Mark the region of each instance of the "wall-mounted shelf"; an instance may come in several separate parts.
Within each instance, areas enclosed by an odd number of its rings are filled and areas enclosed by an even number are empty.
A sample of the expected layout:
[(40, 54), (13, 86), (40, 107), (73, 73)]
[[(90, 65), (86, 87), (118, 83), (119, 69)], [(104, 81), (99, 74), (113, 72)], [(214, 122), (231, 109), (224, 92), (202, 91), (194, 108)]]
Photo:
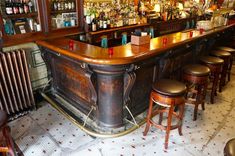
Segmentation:
[(32, 12), (34, 13), (20, 14), (7, 15), (3, 15), (3, 18), (7, 19), (11, 19), (24, 18), (34, 18), (38, 16), (38, 13), (36, 12)]
[[(11, 14), (7, 14), (6, 6), (10, 6), (5, 4), (11, 2), (11, 7), (17, 1), (2, 0), (0, 3), (1, 10), (0, 17), (0, 29), (2, 32), (3, 46), (9, 46), (27, 42), (31, 42), (42, 39), (64, 36), (72, 34), (72, 35), (76, 34), (81, 33), (82, 19), (83, 15), (83, 1), (74, 0), (74, 9), (71, 8), (63, 10), (51, 10), (51, 4), (52, 0), (29, 0), (27, 1), (32, 7), (30, 11), (25, 11), (16, 13), (12, 12)], [(74, 21), (65, 23), (60, 27), (53, 27), (53, 22), (51, 21), (57, 19), (63, 16), (63, 20), (67, 20), (71, 18), (74, 14)]]

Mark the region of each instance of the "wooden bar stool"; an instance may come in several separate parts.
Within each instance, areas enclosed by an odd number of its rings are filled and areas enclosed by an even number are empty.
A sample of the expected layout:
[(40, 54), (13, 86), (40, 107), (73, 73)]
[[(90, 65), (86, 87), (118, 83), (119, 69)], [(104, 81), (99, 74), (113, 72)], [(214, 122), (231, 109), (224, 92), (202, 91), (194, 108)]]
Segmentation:
[(214, 56), (218, 57), (224, 60), (224, 62), (221, 74), (219, 86), (219, 92), (223, 91), (222, 90), (222, 87), (225, 85), (226, 79), (227, 76), (229, 71), (229, 67), (231, 56), (231, 54), (225, 51), (218, 50), (214, 50), (210, 53), (213, 57)]
[(230, 81), (230, 76), (233, 63), (235, 55), (235, 49), (228, 47), (217, 47), (217, 49), (222, 50), (228, 52), (232, 55), (230, 58), (229, 68), (228, 75), (228, 81)]
[(204, 56), (199, 59), (201, 63), (205, 65), (210, 68), (211, 73), (210, 78), (212, 81), (212, 88), (211, 93), (210, 100), (213, 105), (214, 102), (214, 97), (217, 93), (216, 94), (217, 88), (217, 83), (218, 85), (220, 75), (224, 61), (224, 60), (217, 57), (209, 56)]
[[(168, 147), (168, 143), (170, 131), (171, 130), (178, 128), (179, 135), (182, 135), (182, 122), (184, 110), (185, 100), (184, 96), (186, 92), (187, 88), (185, 87), (187, 86), (182, 83), (174, 80), (165, 79), (161, 79), (163, 80), (160, 80), (154, 84), (153, 83), (152, 90), (150, 96), (149, 108), (147, 116), (147, 122), (145, 130), (143, 134), (145, 136), (146, 136), (149, 130), (150, 126), (154, 126), (162, 130), (166, 130), (165, 141), (165, 149), (169, 148)], [(167, 124), (166, 126), (162, 125), (163, 113), (167, 113)], [(159, 114), (159, 120), (158, 124), (153, 121), (152, 117), (158, 114)], [(178, 121), (179, 122), (175, 125), (171, 125), (172, 119), (172, 117), (175, 117)], [(159, 110), (159, 107), (154, 110), (153, 109), (153, 105), (154, 103), (165, 108)], [(179, 110), (179, 114), (174, 111), (175, 106), (178, 106)]]
[(5, 155), (10, 154), (8, 155), (14, 156), (16, 155), (14, 151), (14, 144), (12, 138), (10, 134), (10, 129), (7, 125), (7, 115), (4, 111), (0, 110), (0, 132), (1, 130), (0, 139), (0, 155)]
[(193, 65), (188, 65), (183, 68), (183, 73), (182, 78), (185, 83), (186, 81), (187, 90), (188, 88), (186, 99), (186, 103), (194, 104), (194, 113), (193, 120), (195, 121), (197, 118), (198, 105), (201, 104), (203, 110), (205, 110), (204, 101), (205, 99), (208, 82), (209, 79), (210, 69), (206, 66), (198, 64), (191, 64)]
[(229, 140), (226, 144), (224, 148), (224, 156), (235, 156), (235, 138), (234, 138), (230, 140)]

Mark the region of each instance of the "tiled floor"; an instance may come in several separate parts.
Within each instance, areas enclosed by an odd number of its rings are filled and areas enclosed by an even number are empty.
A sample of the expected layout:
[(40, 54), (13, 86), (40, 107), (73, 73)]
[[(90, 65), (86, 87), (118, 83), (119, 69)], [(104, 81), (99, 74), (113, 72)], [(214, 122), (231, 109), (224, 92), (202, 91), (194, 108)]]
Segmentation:
[(231, 138), (235, 137), (235, 67), (233, 67), (232, 79), (229, 84), (225, 87), (223, 92), (218, 94), (215, 104), (207, 104), (205, 111), (198, 110), (200, 114), (197, 121), (192, 121), (192, 106), (187, 106), (186, 108), (183, 129), (183, 136), (179, 136), (177, 130), (171, 131), (169, 147), (167, 151), (163, 149), (163, 146), (165, 133), (152, 127), (146, 138), (141, 134), (144, 130), (145, 125), (131, 133), (123, 137), (108, 139), (93, 138), (87, 135), (73, 124), (57, 111), (45, 102), (45, 105), (36, 111), (29, 114), (17, 120), (10, 123), (12, 130), (13, 137), (25, 156), (90, 156), (151, 156), (155, 155), (184, 156), (204, 156), (208, 155), (215, 156), (222, 156), (225, 142)]

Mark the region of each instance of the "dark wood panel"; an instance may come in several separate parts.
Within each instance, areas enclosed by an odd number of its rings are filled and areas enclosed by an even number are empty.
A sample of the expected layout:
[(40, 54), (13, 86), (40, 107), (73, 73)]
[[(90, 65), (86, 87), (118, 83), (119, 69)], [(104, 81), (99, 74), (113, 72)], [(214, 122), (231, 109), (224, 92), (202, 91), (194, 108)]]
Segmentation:
[[(91, 92), (89, 88), (89, 80), (84, 76), (85, 74), (85, 72), (81, 70), (76, 66), (74, 66), (70, 63), (66, 61), (62, 60), (55, 59), (55, 61), (54, 68), (56, 69), (54, 74), (57, 88), (58, 89), (65, 94), (69, 95), (73, 94), (75, 98), (76, 97), (79, 97), (88, 102), (91, 102)], [(78, 99), (72, 99), (76, 101)]]
[(50, 68), (49, 72), (53, 82), (53, 91), (63, 97), (68, 101), (75, 107), (82, 111), (83, 113), (87, 113), (94, 104), (93, 96), (93, 92), (91, 86), (90, 87), (91, 79), (90, 81), (89, 71), (84, 70), (79, 62), (76, 62), (72, 61), (68, 58), (61, 56), (59, 56), (54, 53), (50, 54), (45, 54), (44, 58), (47, 58), (44, 60), (50, 60), (47, 64)]

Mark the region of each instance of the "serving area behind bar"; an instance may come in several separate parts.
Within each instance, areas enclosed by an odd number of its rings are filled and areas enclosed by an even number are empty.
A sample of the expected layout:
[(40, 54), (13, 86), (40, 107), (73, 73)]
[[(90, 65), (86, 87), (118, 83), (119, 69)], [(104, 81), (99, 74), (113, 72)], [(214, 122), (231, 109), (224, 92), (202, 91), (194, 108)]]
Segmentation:
[[(234, 25), (220, 27), (206, 32), (201, 32), (198, 30), (191, 30), (183, 32), (179, 32), (151, 39), (150, 43), (138, 46), (130, 44), (107, 48), (102, 48), (70, 39), (69, 37), (65, 37), (54, 40), (36, 41), (41, 49), (49, 71), (52, 85), (51, 92), (48, 96), (60, 103), (59, 107), (75, 118), (77, 114), (70, 110), (70, 103), (73, 109), (80, 111), (90, 118), (95, 121), (95, 125), (88, 125), (95, 131), (102, 133), (113, 133), (113, 128), (123, 127), (126, 123), (125, 119), (132, 120), (132, 115), (135, 117), (147, 109), (149, 96), (152, 84), (160, 78), (167, 78), (180, 79), (180, 71), (183, 66), (190, 63), (196, 62), (201, 55), (206, 55), (213, 45), (222, 41), (226, 42), (234, 30)], [(86, 118), (81, 121), (85, 122)]]

